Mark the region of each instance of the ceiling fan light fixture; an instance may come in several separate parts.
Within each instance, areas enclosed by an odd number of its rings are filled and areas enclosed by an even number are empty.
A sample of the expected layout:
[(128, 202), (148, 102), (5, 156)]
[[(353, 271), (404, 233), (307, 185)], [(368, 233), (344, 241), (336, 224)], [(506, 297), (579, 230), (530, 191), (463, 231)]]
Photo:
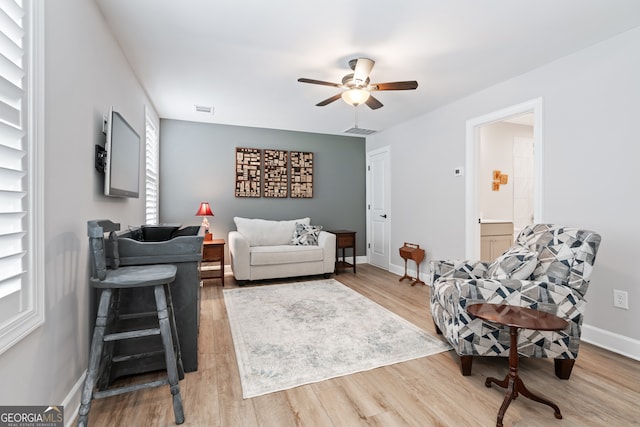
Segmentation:
[(346, 103), (355, 107), (364, 103), (369, 99), (370, 93), (362, 89), (354, 88), (343, 92), (341, 96)]

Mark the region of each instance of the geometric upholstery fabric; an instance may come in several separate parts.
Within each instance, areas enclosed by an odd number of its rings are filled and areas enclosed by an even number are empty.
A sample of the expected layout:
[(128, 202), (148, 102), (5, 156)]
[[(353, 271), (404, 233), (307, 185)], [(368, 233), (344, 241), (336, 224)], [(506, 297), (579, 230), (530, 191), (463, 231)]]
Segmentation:
[(296, 223), (294, 232), (291, 240), (291, 244), (296, 245), (303, 245), (305, 246), (310, 245), (317, 246), (319, 234), (323, 227), (321, 226), (314, 226), (302, 223)]
[(515, 245), (513, 246), (493, 261), (488, 268), (487, 274), (489, 278), (498, 279), (528, 279), (535, 269), (538, 262), (538, 254), (529, 250), (527, 247)]
[(538, 253), (538, 264), (531, 279), (567, 285), (578, 291), (583, 297), (586, 293), (595, 258), (601, 239), (599, 235), (590, 231), (564, 227), (559, 227), (548, 224), (539, 224), (532, 226), (526, 227), (517, 238), (517, 243)]
[(435, 324), (459, 355), (475, 355), (508, 357), (510, 344), (508, 327), (484, 321), (467, 313), (466, 306), (481, 302), (513, 305), (532, 308), (558, 315), (569, 322), (569, 326), (563, 331), (540, 331), (521, 329), (518, 338), (518, 351), (522, 356), (561, 359), (573, 359), (577, 357), (583, 319), (586, 307), (585, 295), (601, 238), (594, 232), (549, 224), (536, 224), (525, 227), (516, 240), (514, 246), (522, 247), (537, 254), (537, 264), (528, 279), (495, 279), (488, 276), (489, 263), (462, 261), (431, 261), (431, 313)]

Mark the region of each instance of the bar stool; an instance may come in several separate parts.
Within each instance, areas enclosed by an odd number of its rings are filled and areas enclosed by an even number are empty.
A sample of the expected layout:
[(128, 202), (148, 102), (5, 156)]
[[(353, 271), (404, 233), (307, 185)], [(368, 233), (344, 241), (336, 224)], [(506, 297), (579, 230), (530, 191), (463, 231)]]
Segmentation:
[[(177, 270), (176, 266), (170, 264), (118, 267), (117, 239), (109, 239), (114, 257), (109, 269), (106, 258), (104, 233), (119, 231), (121, 226), (108, 220), (88, 220), (88, 230), (92, 271), (90, 281), (92, 286), (101, 291), (89, 358), (89, 366), (83, 388), (77, 426), (86, 427), (92, 399), (108, 397), (139, 390), (168, 384), (172, 395), (174, 416), (176, 424), (183, 424), (184, 414), (179, 385), (179, 379), (184, 377), (169, 285), (175, 280)], [(166, 366), (167, 377), (163, 379), (120, 387), (106, 388), (110, 367), (113, 362), (150, 356), (154, 353), (113, 356), (113, 345), (116, 341), (149, 336), (157, 335), (161, 337)], [(158, 322), (150, 328), (120, 331), (117, 325), (124, 316), (119, 314), (120, 290), (153, 286), (157, 311), (149, 313), (127, 314), (127, 318), (155, 316)]]

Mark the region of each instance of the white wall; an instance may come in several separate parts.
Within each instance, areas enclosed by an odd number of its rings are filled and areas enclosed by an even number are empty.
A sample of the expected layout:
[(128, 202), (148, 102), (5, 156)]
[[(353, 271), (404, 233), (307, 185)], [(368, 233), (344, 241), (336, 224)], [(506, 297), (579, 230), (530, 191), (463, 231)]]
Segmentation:
[[(465, 178), (453, 176), (454, 168), (465, 164), (465, 125), (468, 120), (539, 97), (543, 99), (543, 140), (544, 146), (543, 221), (570, 225), (595, 230), (603, 237), (587, 297), (589, 304), (585, 319), (590, 339), (602, 342), (606, 336), (617, 334), (617, 342), (626, 348), (622, 349), (640, 359), (640, 272), (635, 267), (640, 256), (640, 227), (638, 223), (640, 170), (637, 165), (639, 154), (637, 123), (640, 112), (640, 27), (621, 35), (479, 92), (387, 131), (367, 137), (367, 151), (389, 144), (392, 151), (392, 179), (391, 248), (400, 247), (404, 241), (418, 242), (427, 249), (428, 259), (461, 258), (465, 257)], [(612, 307), (612, 292), (614, 288), (628, 291), (630, 311)], [(404, 187), (403, 182), (414, 182), (420, 178), (419, 197)], [(403, 260), (392, 250), (392, 263), (401, 266)]]
[[(45, 324), (0, 356), (0, 377), (4, 386), (0, 388), (0, 401), (3, 405), (60, 404), (76, 405), (76, 402), (64, 401), (87, 367), (89, 342), (89, 318), (88, 251), (86, 224), (88, 219), (109, 218), (126, 225), (144, 223), (144, 199), (113, 199), (102, 196), (102, 178), (94, 169), (94, 144), (103, 141), (101, 122), (110, 105), (115, 105), (140, 134), (144, 134), (144, 103), (148, 101), (119, 48), (110, 34), (94, 2), (83, 0), (45, 1), (45, 218), (45, 294), (46, 315)], [(69, 406), (64, 408), (69, 416), (75, 408)]]

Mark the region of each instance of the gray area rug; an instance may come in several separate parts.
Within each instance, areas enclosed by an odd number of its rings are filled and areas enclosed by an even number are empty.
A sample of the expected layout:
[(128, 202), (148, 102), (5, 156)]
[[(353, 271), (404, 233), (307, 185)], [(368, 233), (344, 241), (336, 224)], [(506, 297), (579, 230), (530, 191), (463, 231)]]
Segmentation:
[(249, 398), (328, 379), (439, 353), (452, 349), (449, 345), (353, 290), (332, 279), (223, 290), (224, 298), (229, 318), (244, 397)]

